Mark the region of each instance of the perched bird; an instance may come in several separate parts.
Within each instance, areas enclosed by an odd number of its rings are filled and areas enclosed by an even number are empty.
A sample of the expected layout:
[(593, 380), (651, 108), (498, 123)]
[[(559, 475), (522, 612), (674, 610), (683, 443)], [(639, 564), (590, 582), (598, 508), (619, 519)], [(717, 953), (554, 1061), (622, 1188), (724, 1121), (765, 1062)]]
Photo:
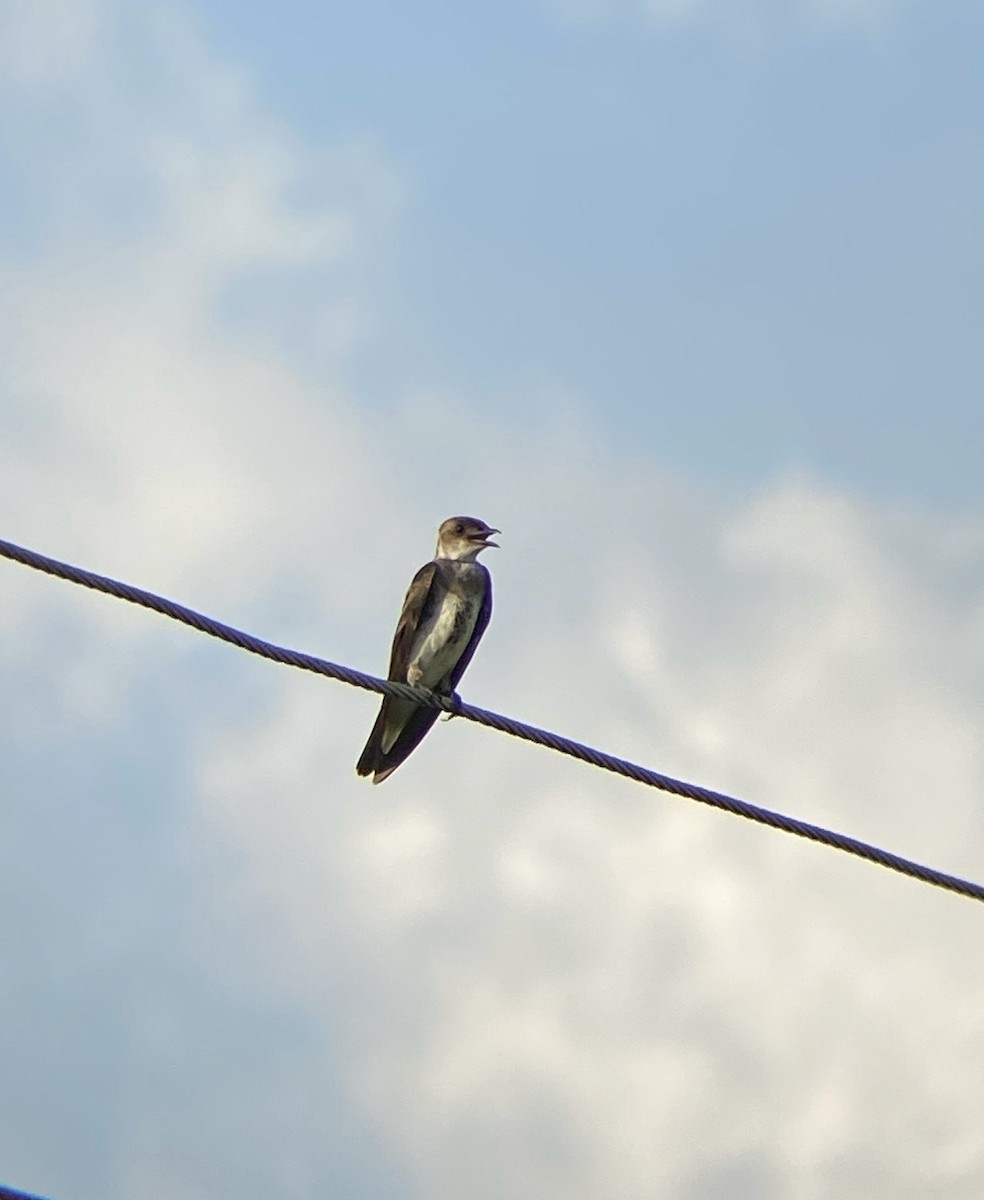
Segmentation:
[[(451, 517), (440, 525), (435, 558), (420, 569), (411, 582), (393, 640), (388, 679), (420, 686), (451, 696), (472, 657), (490, 619), (492, 606), (491, 578), (487, 569), (476, 560), (483, 549), (498, 545), (488, 539), (500, 531), (473, 517)], [(413, 751), (437, 719), (439, 711), (385, 695), (378, 717), (355, 769), (360, 776), (372, 774), (374, 785), (383, 782)]]

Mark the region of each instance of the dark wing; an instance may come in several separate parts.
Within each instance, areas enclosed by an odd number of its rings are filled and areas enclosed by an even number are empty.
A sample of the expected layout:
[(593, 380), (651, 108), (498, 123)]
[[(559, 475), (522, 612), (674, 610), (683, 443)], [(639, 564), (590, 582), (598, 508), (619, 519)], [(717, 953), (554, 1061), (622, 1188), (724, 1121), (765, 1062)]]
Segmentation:
[(492, 588), (490, 572), (478, 563), (484, 574), (484, 594), (480, 610), (469, 642), (466, 648), (450, 673), (448, 691), (454, 691), (465, 670), (469, 664), (488, 625), (492, 614)]
[[(374, 782), (381, 782), (405, 760), (429, 730), (439, 714), (438, 710), (425, 708), (411, 702), (384, 696), (378, 716), (356, 767), (358, 775), (375, 774)], [(406, 673), (418, 629), (430, 616), (434, 601), (434, 583), (438, 570), (436, 562), (429, 562), (417, 572), (408, 590), (393, 640), (388, 679), (406, 683)]]
[(430, 616), (433, 603), (433, 584), (438, 572), (437, 563), (432, 561), (423, 566), (415, 575), (408, 589), (393, 640), (388, 679), (406, 683), (406, 672), (416, 635), (421, 624)]

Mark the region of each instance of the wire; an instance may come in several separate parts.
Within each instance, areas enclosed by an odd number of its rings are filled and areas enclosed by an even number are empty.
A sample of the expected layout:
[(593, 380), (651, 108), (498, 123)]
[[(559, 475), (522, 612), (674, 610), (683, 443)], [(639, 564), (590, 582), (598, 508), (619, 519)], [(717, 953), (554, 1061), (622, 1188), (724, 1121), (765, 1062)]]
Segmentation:
[(0, 1200), (43, 1200), (43, 1198), (33, 1193), (28, 1193), (10, 1188), (0, 1185)]
[(547, 748), (640, 783), (839, 850), (914, 879), (984, 903), (984, 886), (921, 864), (859, 840), (660, 773), (517, 720), (403, 683), (382, 679), (304, 653), (267, 642), (158, 595), (0, 540), (0, 556), (43, 572), (144, 607), (269, 660), (332, 678), (359, 688), (412, 701), (422, 706), (435, 708)]

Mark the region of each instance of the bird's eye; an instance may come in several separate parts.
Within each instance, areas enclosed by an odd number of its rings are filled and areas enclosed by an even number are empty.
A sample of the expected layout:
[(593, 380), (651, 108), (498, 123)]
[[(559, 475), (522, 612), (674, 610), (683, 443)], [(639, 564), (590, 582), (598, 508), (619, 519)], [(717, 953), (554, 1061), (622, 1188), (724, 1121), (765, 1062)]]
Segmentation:
[(464, 530), (464, 525), (459, 521), (455, 526), (455, 533), (459, 535), (463, 534)]

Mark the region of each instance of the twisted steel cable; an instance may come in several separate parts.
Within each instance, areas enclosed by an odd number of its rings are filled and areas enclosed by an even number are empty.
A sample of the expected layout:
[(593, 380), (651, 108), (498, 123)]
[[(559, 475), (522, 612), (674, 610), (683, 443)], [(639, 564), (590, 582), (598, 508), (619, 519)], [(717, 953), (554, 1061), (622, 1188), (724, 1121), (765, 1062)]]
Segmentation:
[(371, 676), (345, 666), (262, 640), (158, 595), (0, 540), (0, 556), (40, 571), (147, 608), (266, 659), (332, 678), (359, 688), (412, 701), (423, 706), (435, 708), (561, 753), (634, 781), (839, 850), (911, 878), (984, 903), (984, 886), (932, 868), (849, 836), (660, 773), (523, 722), (415, 687)]
[(0, 1200), (43, 1200), (43, 1198), (33, 1193), (29, 1193), (0, 1185)]

